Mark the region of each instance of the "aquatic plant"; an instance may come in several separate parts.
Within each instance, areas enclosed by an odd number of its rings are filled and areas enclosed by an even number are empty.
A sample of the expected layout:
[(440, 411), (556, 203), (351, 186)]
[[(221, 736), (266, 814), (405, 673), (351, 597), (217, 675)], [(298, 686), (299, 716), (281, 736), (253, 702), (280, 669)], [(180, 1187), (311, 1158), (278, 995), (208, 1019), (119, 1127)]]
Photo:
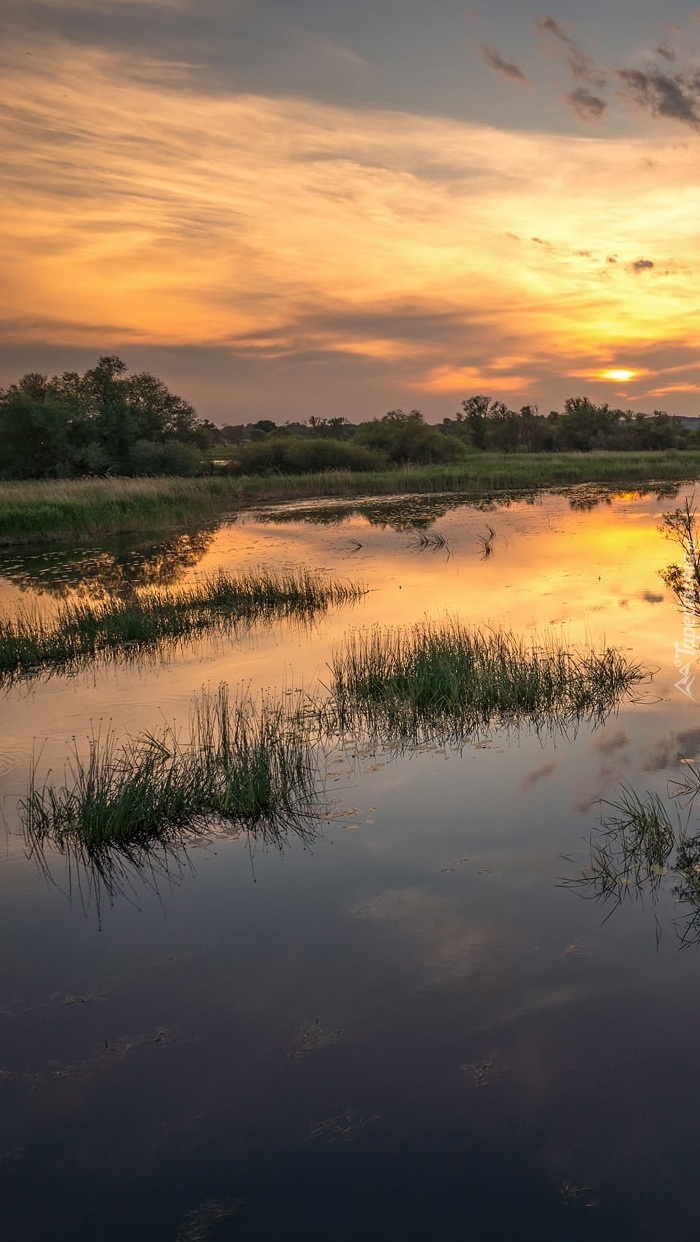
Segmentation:
[(667, 809), (659, 795), (648, 790), (643, 797), (623, 781), (619, 799), (614, 802), (602, 802), (605, 809), (600, 828), (589, 839), (589, 862), (581, 875), (569, 883), (586, 890), (590, 896), (618, 903), (630, 896), (639, 897), (644, 891), (651, 892), (658, 888), (662, 876), (666, 874), (670, 858), (681, 837), (671, 822)]
[(479, 548), (480, 559), (484, 560), (489, 558), (493, 553), (493, 543), (495, 536), (495, 530), (489, 525), (487, 525), (487, 531), (486, 535), (478, 535), (477, 540)]
[[(700, 834), (690, 835), (688, 821), (677, 812), (673, 817), (669, 807), (659, 794), (648, 790), (642, 795), (622, 781), (620, 797), (615, 801), (602, 801), (603, 813), (599, 827), (591, 834), (588, 843), (588, 862), (578, 874), (561, 880), (561, 886), (573, 888), (582, 896), (594, 899), (609, 907), (607, 917), (627, 900), (649, 900), (655, 905), (665, 890), (684, 910), (674, 920), (676, 933), (683, 946), (700, 942)], [(671, 799), (692, 804), (700, 791), (700, 772), (692, 764), (681, 780), (671, 782), (669, 789)], [(657, 918), (657, 940), (662, 930)]]
[(341, 733), (358, 729), (390, 743), (431, 739), (466, 740), (478, 730), (501, 724), (517, 724), (527, 719), (538, 725), (553, 722), (564, 725), (587, 718), (599, 722), (645, 676), (639, 666), (611, 647), (598, 652), (568, 650), (551, 639), (528, 642), (509, 631), (494, 629), (473, 629), (450, 617), (442, 622), (426, 621), (406, 628), (390, 629), (379, 627), (351, 634), (342, 648), (335, 652), (330, 667), (329, 699), (323, 709), (329, 730)]
[(700, 541), (697, 525), (697, 514), (693, 495), (691, 499), (686, 497), (683, 506), (663, 515), (663, 531), (678, 544), (683, 553), (684, 561), (683, 565), (674, 564), (661, 571), (662, 579), (684, 611), (692, 613), (700, 613)]
[(446, 550), (449, 556), (451, 553), (445, 537), (437, 531), (419, 531), (414, 537), (412, 545), (417, 551), (422, 552), (428, 550), (435, 552), (438, 551)]
[(254, 571), (233, 575), (222, 570), (187, 587), (159, 589), (89, 602), (62, 603), (50, 619), (37, 608), (17, 608), (12, 615), (0, 615), (0, 683), (33, 673), (43, 668), (69, 669), (100, 656), (110, 659), (154, 649), (169, 641), (183, 640), (208, 630), (229, 633), (242, 623), (292, 617), (308, 621), (334, 604), (354, 602), (365, 593), (365, 588), (351, 583), (326, 581), (306, 570), (283, 573)]
[(304, 837), (311, 831), (320, 784), (310, 722), (304, 713), (266, 694), (256, 700), (244, 694), (231, 704), (225, 684), (214, 693), (205, 689), (193, 701), (186, 739), (170, 724), (156, 733), (142, 733), (119, 744), (113, 730), (91, 735), (86, 756), (76, 742), (61, 785), (39, 777), (39, 757), (33, 761), (27, 795), (19, 804), (30, 849), (37, 849), (48, 842), (59, 848), (79, 846), (90, 858), (112, 846), (140, 847), (155, 842), (179, 841), (182, 830), (204, 832), (219, 824), (248, 828), (260, 839), (274, 841), (291, 832)]

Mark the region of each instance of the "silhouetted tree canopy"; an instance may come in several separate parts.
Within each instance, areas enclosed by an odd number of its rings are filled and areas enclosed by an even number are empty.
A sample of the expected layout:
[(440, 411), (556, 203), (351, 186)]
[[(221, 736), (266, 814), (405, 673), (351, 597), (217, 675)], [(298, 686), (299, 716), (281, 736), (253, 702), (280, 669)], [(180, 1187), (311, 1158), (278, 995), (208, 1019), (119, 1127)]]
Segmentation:
[(526, 405), (516, 411), (482, 393), (464, 399), (454, 417), (445, 417), (439, 425), (428, 425), (419, 410), (392, 409), (382, 417), (356, 424), (341, 415), (311, 416), (307, 421), (278, 423), (271, 417), (220, 427), (198, 417), (193, 407), (150, 372), (129, 374), (122, 359), (108, 354), (83, 374), (68, 372), (50, 377), (31, 371), (0, 393), (0, 478), (41, 478), (98, 475), (191, 475), (207, 470), (224, 470), (234, 474), (313, 473), (328, 470), (376, 470), (391, 466), (450, 463), (469, 453), (487, 451), (517, 453), (569, 451), (682, 449), (700, 444), (700, 430), (690, 422), (657, 410), (650, 416), (595, 403), (585, 396), (568, 398), (562, 410), (540, 415), (536, 406)]

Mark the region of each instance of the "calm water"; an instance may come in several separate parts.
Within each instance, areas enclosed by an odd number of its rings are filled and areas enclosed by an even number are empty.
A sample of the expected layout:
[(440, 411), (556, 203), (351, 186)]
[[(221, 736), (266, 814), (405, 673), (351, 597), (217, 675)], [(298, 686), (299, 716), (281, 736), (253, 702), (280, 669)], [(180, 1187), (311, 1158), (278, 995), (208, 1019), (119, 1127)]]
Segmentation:
[[(0, 1022), (0, 1224), (7, 1239), (135, 1240), (270, 1239), (696, 1239), (696, 1154), (700, 1131), (700, 944), (680, 945), (688, 914), (663, 878), (656, 900), (631, 898), (613, 913), (560, 883), (583, 867), (601, 812), (596, 800), (617, 798), (621, 782), (662, 793), (700, 746), (698, 706), (675, 688), (674, 644), (682, 638), (682, 621), (657, 572), (679, 556), (659, 530), (661, 516), (684, 497), (587, 492), (476, 507), (420, 500), (345, 510), (317, 507), (246, 515), (231, 524), (153, 544), (0, 555), (0, 603), (32, 602), (48, 610), (68, 594), (183, 580), (221, 566), (308, 567), (368, 584), (363, 603), (333, 611), (311, 628), (265, 625), (236, 640), (199, 641), (144, 666), (119, 664), (15, 687), (1, 698), (0, 784), (7, 830), (0, 870), (3, 959)], [(584, 642), (617, 644), (654, 671), (654, 678), (602, 728), (580, 727), (571, 737), (494, 733), (458, 754), (429, 749), (398, 760), (382, 753), (339, 756), (328, 773), (328, 809), (311, 848), (264, 849), (244, 836), (212, 837), (141, 872), (126, 868), (111, 891), (49, 852), (43, 870), (27, 854), (17, 811), (33, 746), (60, 776), (74, 736), (80, 749), (101, 720), (120, 735), (186, 719), (191, 694), (221, 681), (291, 691), (323, 683), (330, 654), (350, 628), (446, 615)], [(479, 538), (494, 530), (493, 555), (481, 560)]]

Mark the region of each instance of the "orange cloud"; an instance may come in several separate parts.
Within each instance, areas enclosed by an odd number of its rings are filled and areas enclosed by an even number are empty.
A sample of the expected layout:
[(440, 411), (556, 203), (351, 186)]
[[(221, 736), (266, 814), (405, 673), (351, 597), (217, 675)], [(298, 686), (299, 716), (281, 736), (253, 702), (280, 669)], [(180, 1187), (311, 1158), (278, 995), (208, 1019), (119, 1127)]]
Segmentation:
[[(334, 350), (405, 369), (416, 388), (437, 393), (483, 389), (503, 394), (529, 391), (546, 368), (598, 377), (608, 361), (677, 337), (680, 322), (689, 343), (700, 331), (699, 283), (686, 274), (699, 268), (697, 152), (654, 141), (503, 131), (453, 120), (199, 89), (191, 68), (46, 42), (29, 58), (5, 50), (2, 141), (5, 182), (0, 279), (14, 319), (1, 329), (4, 340), (86, 344), (108, 337), (148, 344), (220, 346), (258, 357), (330, 356)], [(655, 267), (639, 279), (628, 267), (640, 254), (651, 255)], [(681, 383), (664, 391), (695, 391)]]

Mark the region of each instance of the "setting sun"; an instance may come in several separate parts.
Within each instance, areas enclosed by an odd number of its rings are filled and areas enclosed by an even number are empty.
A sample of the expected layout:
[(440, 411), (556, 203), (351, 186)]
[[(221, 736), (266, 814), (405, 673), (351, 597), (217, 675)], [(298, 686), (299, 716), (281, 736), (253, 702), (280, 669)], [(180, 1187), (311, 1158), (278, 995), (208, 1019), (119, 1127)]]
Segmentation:
[(601, 378), (612, 380), (618, 382), (627, 382), (638, 374), (636, 371), (625, 369), (609, 369), (601, 372)]

